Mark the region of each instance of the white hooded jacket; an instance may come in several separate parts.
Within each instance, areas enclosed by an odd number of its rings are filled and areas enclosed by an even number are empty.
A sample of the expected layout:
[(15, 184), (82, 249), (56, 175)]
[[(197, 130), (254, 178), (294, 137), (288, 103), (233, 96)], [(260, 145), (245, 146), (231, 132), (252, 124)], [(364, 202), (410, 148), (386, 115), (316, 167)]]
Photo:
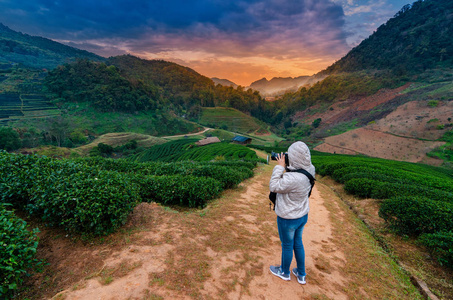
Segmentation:
[[(295, 219), (305, 216), (309, 211), (309, 202), (308, 197), (311, 187), (310, 181), (306, 175), (296, 172), (285, 172), (285, 168), (279, 165), (276, 165), (273, 170), (269, 186), (271, 192), (277, 193), (275, 211), (278, 216), (285, 219)], [(295, 142), (288, 149), (289, 170), (304, 169), (314, 176), (315, 176), (315, 168), (311, 162), (311, 157), (309, 149), (305, 143), (301, 142)]]

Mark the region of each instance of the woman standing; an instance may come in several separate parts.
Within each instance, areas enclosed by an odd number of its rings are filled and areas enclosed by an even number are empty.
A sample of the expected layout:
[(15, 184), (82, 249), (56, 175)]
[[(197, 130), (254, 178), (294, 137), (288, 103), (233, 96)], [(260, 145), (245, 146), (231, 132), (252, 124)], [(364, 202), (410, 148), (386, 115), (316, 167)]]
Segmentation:
[(309, 196), (312, 186), (308, 177), (296, 170), (303, 169), (307, 171), (314, 177), (316, 168), (312, 165), (310, 151), (306, 144), (300, 141), (292, 144), (288, 150), (288, 159), (289, 165), (286, 166), (284, 154), (279, 155), (270, 180), (270, 191), (277, 193), (275, 209), (277, 216), (278, 231), (282, 247), (281, 266), (270, 266), (271, 273), (285, 280), (290, 280), (290, 267), (293, 256), (293, 250), (297, 263), (297, 268), (293, 268), (292, 273), (296, 276), (299, 283), (306, 284), (305, 253), (302, 238), (303, 229), (308, 220), (309, 204)]

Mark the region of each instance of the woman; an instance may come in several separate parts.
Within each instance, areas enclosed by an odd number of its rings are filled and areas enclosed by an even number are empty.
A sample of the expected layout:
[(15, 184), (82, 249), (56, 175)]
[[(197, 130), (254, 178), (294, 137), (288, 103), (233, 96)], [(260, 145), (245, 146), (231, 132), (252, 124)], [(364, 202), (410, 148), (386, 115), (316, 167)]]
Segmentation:
[(302, 173), (296, 172), (291, 172), (302, 168), (307, 171), (314, 177), (316, 168), (312, 165), (310, 151), (305, 143), (299, 141), (292, 144), (288, 150), (288, 156), (289, 166), (286, 166), (284, 154), (279, 155), (270, 180), (270, 191), (277, 193), (275, 210), (277, 217), (278, 230), (282, 247), (281, 266), (270, 266), (271, 273), (285, 280), (290, 280), (290, 273), (289, 269), (292, 261), (294, 250), (297, 266), (292, 271), (300, 284), (306, 284), (305, 257), (305, 253), (302, 238), (302, 233), (305, 225), (308, 219), (309, 205), (308, 199), (312, 186), (308, 177)]

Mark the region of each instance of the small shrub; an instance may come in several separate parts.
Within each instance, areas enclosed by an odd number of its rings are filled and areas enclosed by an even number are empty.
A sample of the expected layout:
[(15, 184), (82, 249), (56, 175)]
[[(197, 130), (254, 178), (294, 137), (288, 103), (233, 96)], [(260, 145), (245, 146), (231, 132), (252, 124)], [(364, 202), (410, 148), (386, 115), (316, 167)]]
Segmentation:
[(424, 245), (429, 248), (431, 253), (436, 256), (440, 264), (448, 267), (453, 269), (453, 232), (451, 231), (447, 232), (440, 232), (429, 234), (422, 234), (419, 238), (420, 243)]
[(355, 178), (346, 182), (344, 187), (345, 191), (346, 191), (351, 194), (357, 195), (360, 197), (367, 198), (372, 196), (372, 193), (375, 187), (379, 182), (371, 179), (365, 178)]
[(113, 147), (107, 144), (101, 143), (99, 143), (98, 146), (97, 146), (101, 154), (110, 155), (113, 153), (114, 149)]
[(439, 101), (437, 100), (432, 100), (428, 101), (428, 106), (431, 107), (437, 107), (439, 103)]
[(13, 211), (9, 211), (2, 205), (0, 205), (0, 294), (0, 299), (9, 299), (13, 297), (16, 290), (22, 283), (24, 275), (33, 270), (39, 270), (43, 263), (35, 258), (38, 243), (38, 239), (36, 235), (39, 230), (35, 229), (28, 231), (26, 222), (14, 215)]

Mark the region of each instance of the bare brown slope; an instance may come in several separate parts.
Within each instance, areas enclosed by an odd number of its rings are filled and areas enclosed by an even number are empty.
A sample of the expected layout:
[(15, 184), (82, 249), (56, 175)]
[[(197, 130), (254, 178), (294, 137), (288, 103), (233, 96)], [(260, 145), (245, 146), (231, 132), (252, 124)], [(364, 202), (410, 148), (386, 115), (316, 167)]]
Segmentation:
[(314, 148), (319, 151), (334, 153), (353, 154), (361, 154), (388, 159), (413, 162), (420, 162), (435, 165), (440, 165), (443, 161), (426, 156), (426, 154), (435, 148), (445, 143), (437, 140), (450, 128), (446, 126), (442, 129), (437, 125), (443, 125), (451, 123), (451, 117), (453, 117), (453, 101), (447, 102), (440, 102), (437, 106), (433, 107), (428, 106), (426, 102), (416, 101), (412, 101), (399, 106), (396, 110), (385, 117), (362, 128), (355, 129), (342, 134), (325, 138), (324, 143)]
[(313, 114), (312, 112), (319, 109), (319, 104), (307, 110), (295, 114), (294, 120), (303, 122), (309, 124), (318, 118), (322, 118), (322, 124), (335, 124), (353, 119), (361, 112), (372, 109), (379, 105), (384, 104), (393, 100), (396, 98), (401, 96), (401, 92), (411, 85), (409, 83), (407, 84), (395, 89), (385, 89), (379, 90), (376, 94), (366, 97), (353, 98), (333, 103), (329, 108), (322, 112)]

